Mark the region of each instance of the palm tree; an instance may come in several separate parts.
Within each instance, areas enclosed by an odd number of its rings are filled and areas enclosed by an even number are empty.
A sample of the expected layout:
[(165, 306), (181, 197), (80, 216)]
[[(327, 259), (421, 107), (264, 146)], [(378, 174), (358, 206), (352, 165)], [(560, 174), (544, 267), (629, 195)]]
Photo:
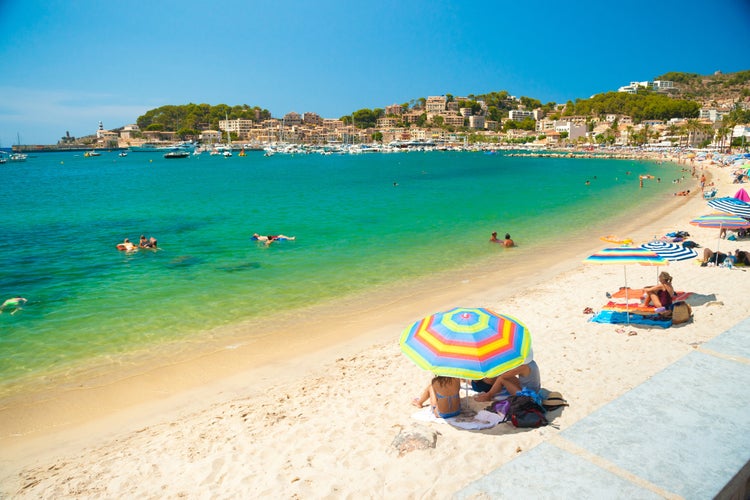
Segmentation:
[(732, 117), (727, 116), (722, 119), (722, 125), (728, 129), (727, 131), (729, 136), (729, 139), (726, 153), (730, 153), (731, 151), (733, 136), (734, 127), (737, 125), (737, 120)]
[(701, 126), (700, 122), (696, 119), (688, 119), (686, 125), (688, 134), (688, 138), (686, 146), (689, 147), (693, 143), (694, 135), (699, 131)]
[(723, 150), (727, 134), (729, 129), (726, 126), (722, 125), (716, 129), (716, 134), (718, 138), (717, 145), (717, 147), (721, 150)]
[(673, 123), (667, 126), (667, 135), (671, 138), (678, 136), (679, 128), (676, 124)]

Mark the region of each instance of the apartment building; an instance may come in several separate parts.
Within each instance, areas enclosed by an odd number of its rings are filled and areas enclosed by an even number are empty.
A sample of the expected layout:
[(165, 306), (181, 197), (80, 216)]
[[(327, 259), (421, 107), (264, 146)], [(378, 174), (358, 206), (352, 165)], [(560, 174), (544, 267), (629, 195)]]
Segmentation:
[(469, 117), (469, 127), (475, 129), (485, 129), (485, 116), (481, 115), (474, 115)]
[(240, 138), (248, 138), (253, 127), (254, 121), (245, 119), (235, 119), (233, 120), (219, 120), (219, 130), (226, 132), (235, 133)]
[(432, 113), (439, 114), (445, 111), (446, 109), (447, 98), (444, 96), (431, 96), (427, 98), (425, 105), (425, 110), (428, 114)]
[(401, 105), (395, 104), (391, 104), (393, 105), (386, 106), (384, 110), (384, 113), (386, 116), (390, 115), (395, 116), (399, 116), (403, 113), (403, 109)]
[(522, 121), (526, 118), (534, 118), (534, 111), (518, 110), (511, 110), (507, 113), (510, 120), (518, 121)]

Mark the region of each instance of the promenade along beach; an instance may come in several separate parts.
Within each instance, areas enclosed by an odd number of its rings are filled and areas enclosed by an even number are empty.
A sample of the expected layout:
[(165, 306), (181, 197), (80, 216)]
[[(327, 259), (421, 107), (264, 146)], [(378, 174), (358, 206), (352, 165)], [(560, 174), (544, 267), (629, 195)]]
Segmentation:
[[(584, 308), (599, 309), (623, 283), (623, 267), (583, 265), (586, 256), (606, 245), (599, 237), (614, 234), (641, 244), (671, 231), (686, 230), (702, 247), (750, 250), (747, 241), (717, 241), (718, 230), (695, 228), (687, 222), (709, 211), (690, 168), (708, 175), (723, 197), (734, 193), (729, 170), (707, 161), (681, 164), (666, 156), (620, 160), (520, 157), (498, 154), (433, 152), (349, 157), (261, 156), (228, 159), (203, 157), (168, 163), (147, 155), (84, 157), (67, 154), (41, 154), (25, 163), (23, 175), (3, 169), (3, 230), (0, 291), (29, 299), (20, 312), (0, 314), (0, 372), (0, 493), (14, 498), (119, 496), (164, 497), (190, 496), (237, 497), (247, 493), (285, 497), (444, 497), (559, 432), (553, 426), (522, 433), (505, 424), (477, 433), (440, 425), (436, 448), (399, 455), (390, 446), (398, 431), (415, 423), (410, 402), (431, 378), (399, 352), (398, 337), (417, 318), (454, 306), (483, 306), (519, 318), (530, 328), (544, 388), (562, 392), (571, 404), (554, 421), (563, 430), (747, 316), (748, 281), (744, 269), (707, 268), (688, 260), (668, 266), (676, 288), (711, 298), (694, 308), (695, 321), (679, 328), (659, 329), (590, 323)], [(161, 250), (124, 254), (114, 248), (125, 236), (136, 242), (140, 234), (157, 237)], [(654, 284), (657, 275), (653, 267), (629, 266), (628, 285)], [(294, 235), (297, 239), (264, 246), (249, 239), (253, 233)], [(492, 231), (511, 234), (518, 247), (507, 249), (487, 242)], [(639, 175), (653, 175), (639, 188)], [(690, 188), (690, 196), (673, 196)]]

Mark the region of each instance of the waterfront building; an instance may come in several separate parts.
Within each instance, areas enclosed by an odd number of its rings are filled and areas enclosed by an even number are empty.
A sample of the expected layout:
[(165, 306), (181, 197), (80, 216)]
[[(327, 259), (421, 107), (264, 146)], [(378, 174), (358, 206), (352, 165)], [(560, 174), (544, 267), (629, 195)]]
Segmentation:
[(384, 117), (378, 118), (377, 123), (377, 128), (389, 128), (397, 126), (401, 119), (391, 116), (386, 116)]
[(245, 119), (235, 119), (231, 120), (219, 120), (219, 129), (225, 132), (235, 133), (240, 138), (248, 138), (253, 127), (254, 121)]
[(484, 129), (485, 127), (485, 117), (483, 116), (478, 115), (474, 115), (469, 117), (469, 127), (475, 129)]
[(207, 144), (212, 144), (221, 141), (222, 135), (220, 131), (214, 130), (204, 130), (199, 134), (199, 138), (200, 142)]
[(344, 127), (344, 124), (342, 120), (338, 119), (324, 118), (322, 123), (323, 127), (327, 130), (336, 130)]

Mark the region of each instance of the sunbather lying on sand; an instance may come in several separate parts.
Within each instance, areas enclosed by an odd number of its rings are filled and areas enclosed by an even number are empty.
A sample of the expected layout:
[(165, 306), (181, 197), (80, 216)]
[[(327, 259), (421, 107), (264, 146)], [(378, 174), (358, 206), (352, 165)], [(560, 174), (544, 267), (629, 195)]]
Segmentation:
[(727, 254), (720, 252), (714, 252), (708, 248), (704, 248), (704, 253), (703, 264), (707, 264), (712, 263), (716, 265), (723, 264), (727, 257)]

